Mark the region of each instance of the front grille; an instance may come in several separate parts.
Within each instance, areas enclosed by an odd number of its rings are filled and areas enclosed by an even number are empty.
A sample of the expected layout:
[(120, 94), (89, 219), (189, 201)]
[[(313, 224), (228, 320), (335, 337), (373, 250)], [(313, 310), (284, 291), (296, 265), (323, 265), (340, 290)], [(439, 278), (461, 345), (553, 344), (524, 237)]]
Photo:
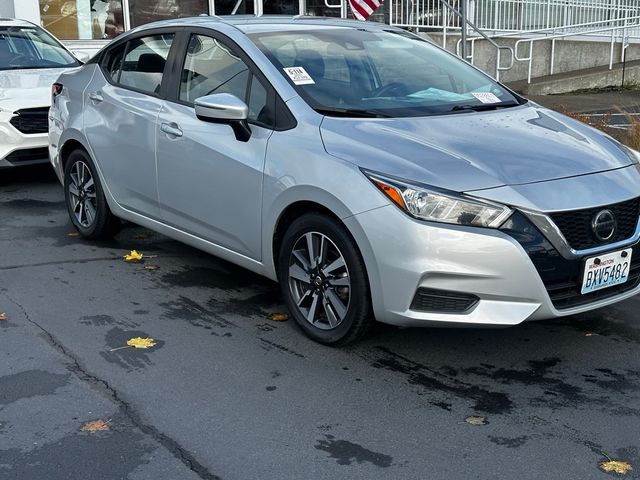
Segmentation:
[(638, 198), (608, 206), (564, 212), (554, 213), (550, 215), (552, 219), (572, 248), (576, 250), (581, 250), (603, 245), (594, 236), (591, 225), (594, 217), (597, 213), (605, 209), (609, 210), (614, 214), (617, 224), (616, 232), (612, 238), (605, 243), (611, 243), (627, 239), (634, 235), (640, 213), (640, 196)]
[(421, 287), (417, 291), (409, 309), (418, 311), (446, 313), (466, 313), (479, 302), (479, 298), (474, 295), (450, 291), (425, 288)]
[(35, 148), (18, 150), (13, 152), (4, 158), (12, 164), (18, 164), (22, 163), (39, 161), (46, 162), (49, 160), (49, 153), (48, 148), (45, 147), (41, 148)]
[(48, 115), (49, 107), (41, 108), (22, 109), (17, 111), (14, 117), (11, 118), (10, 122), (16, 129), (25, 134), (29, 134), (48, 133)]
[(640, 242), (633, 245), (632, 259), (627, 282), (585, 294), (581, 294), (581, 290), (585, 260), (590, 257), (577, 258), (569, 260), (562, 257), (559, 253), (542, 234), (522, 213), (515, 213), (500, 229), (515, 238), (524, 248), (535, 267), (555, 308), (561, 310), (588, 304), (597, 301), (618, 295), (635, 288), (640, 284)]

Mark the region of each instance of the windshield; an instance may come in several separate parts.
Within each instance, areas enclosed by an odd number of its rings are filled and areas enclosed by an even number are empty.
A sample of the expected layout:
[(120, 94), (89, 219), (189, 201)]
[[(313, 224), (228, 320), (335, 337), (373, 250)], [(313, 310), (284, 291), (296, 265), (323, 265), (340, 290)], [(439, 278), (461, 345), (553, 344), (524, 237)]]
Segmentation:
[(392, 117), (419, 116), (473, 110), (484, 110), (518, 105), (520, 100), (490, 78), (456, 57), (417, 37), (403, 32), (341, 28), (337, 27), (279, 32), (250, 33), (251, 38), (311, 106), (321, 113), (345, 116), (373, 116)]
[(43, 30), (37, 27), (24, 27), (0, 27), (0, 70), (71, 67), (79, 65), (78, 61), (53, 38)]

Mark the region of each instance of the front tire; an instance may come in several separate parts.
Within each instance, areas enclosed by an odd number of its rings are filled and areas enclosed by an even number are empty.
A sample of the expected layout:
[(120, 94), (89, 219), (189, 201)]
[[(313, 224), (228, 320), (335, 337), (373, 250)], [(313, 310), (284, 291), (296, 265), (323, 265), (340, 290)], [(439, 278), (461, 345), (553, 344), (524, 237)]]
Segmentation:
[(97, 239), (111, 237), (119, 230), (120, 220), (113, 215), (108, 206), (97, 172), (89, 155), (84, 150), (78, 149), (70, 153), (64, 168), (64, 182), (65, 200), (70, 218), (74, 226), (83, 237), (89, 239)]
[(308, 213), (292, 222), (283, 237), (278, 260), (280, 283), (287, 306), (296, 322), (309, 337), (323, 344), (347, 344), (365, 336), (372, 323), (369, 287), (365, 265), (355, 243), (345, 228), (335, 219), (319, 213)]

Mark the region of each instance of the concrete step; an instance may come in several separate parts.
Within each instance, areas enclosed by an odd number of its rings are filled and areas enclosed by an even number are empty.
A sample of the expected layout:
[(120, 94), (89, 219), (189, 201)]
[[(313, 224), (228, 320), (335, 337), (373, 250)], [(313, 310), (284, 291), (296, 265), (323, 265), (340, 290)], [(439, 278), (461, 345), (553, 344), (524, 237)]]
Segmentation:
[(525, 80), (506, 83), (510, 88), (524, 95), (542, 95), (566, 93), (582, 89), (600, 88), (621, 85), (623, 68), (625, 84), (640, 84), (640, 60), (627, 61), (625, 66), (621, 63), (614, 64), (612, 69), (607, 65), (543, 76), (535, 78), (529, 83)]

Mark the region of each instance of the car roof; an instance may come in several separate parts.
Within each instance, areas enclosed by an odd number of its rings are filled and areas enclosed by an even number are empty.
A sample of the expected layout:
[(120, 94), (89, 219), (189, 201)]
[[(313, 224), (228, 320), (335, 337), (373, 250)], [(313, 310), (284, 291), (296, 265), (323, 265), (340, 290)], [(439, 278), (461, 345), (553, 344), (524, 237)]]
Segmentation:
[(261, 16), (247, 15), (230, 15), (226, 16), (202, 15), (200, 16), (159, 21), (139, 26), (129, 32), (137, 32), (152, 28), (180, 26), (201, 27), (207, 27), (214, 28), (222, 23), (233, 26), (242, 31), (256, 31), (259, 27), (259, 31), (280, 31), (295, 30), (301, 25), (312, 25), (317, 27), (352, 28), (362, 29), (366, 24), (366, 29), (396, 29), (386, 24), (334, 18), (330, 17), (308, 16), (265, 15)]
[(25, 20), (9, 18), (0, 18), (0, 27), (8, 26), (12, 27), (16, 26), (21, 27), (33, 27), (36, 25), (26, 20)]

